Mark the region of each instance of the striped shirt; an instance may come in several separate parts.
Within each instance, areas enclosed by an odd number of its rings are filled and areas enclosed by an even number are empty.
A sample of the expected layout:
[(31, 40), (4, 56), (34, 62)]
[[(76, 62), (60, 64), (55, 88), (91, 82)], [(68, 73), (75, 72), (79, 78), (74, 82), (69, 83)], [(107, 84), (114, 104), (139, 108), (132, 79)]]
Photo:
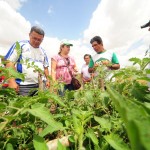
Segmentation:
[(12, 46), (9, 50), (5, 57), (5, 59), (15, 63), (16, 64), (16, 68), (18, 72), (26, 74), (25, 75), (25, 80), (23, 81), (19, 80), (21, 79), (16, 79), (16, 82), (21, 85), (37, 84), (38, 82), (38, 72), (35, 72), (33, 67), (28, 68), (26, 64), (23, 64), (19, 63), (22, 59), (24, 63), (27, 59), (29, 64), (30, 62), (30, 64), (34, 62), (34, 65), (39, 67), (37, 68), (39, 68), (44, 71), (44, 67), (48, 67), (49, 65), (47, 56), (45, 50), (40, 47), (39, 48), (35, 48), (31, 46), (28, 40), (24, 40), (19, 42), (21, 49), (21, 53), (19, 56), (16, 48), (16, 43), (12, 45)]

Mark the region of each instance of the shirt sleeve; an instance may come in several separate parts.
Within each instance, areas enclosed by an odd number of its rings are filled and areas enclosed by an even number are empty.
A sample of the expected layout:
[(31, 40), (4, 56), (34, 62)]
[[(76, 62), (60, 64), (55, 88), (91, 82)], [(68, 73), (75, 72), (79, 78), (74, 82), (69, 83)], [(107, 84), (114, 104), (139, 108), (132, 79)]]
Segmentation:
[(50, 58), (54, 60), (57, 62), (58, 58), (58, 56), (57, 55), (54, 56)]
[(83, 73), (83, 66), (85, 65), (82, 65), (81, 69), (81, 73)]
[(115, 64), (119, 64), (119, 62), (117, 57), (115, 53), (113, 53), (112, 58), (112, 63)]
[(92, 58), (90, 58), (89, 67), (89, 68), (93, 68), (94, 64), (94, 62)]
[(12, 45), (12, 46), (8, 51), (5, 57), (5, 60), (8, 60), (12, 62), (17, 62), (18, 58), (19, 58), (19, 54), (17, 52), (16, 47), (16, 43)]
[(44, 67), (49, 67), (49, 63), (47, 55), (45, 53), (44, 62)]

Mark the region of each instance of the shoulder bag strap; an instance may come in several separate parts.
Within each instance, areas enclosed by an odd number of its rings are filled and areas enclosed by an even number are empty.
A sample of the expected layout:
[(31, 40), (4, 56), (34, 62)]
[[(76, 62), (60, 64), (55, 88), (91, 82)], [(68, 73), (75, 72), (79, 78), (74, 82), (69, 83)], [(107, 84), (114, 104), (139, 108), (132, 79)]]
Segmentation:
[(70, 61), (68, 57), (68, 59), (69, 63), (67, 65), (65, 58), (60, 55), (63, 59), (63, 60), (65, 63), (67, 68), (68, 68), (70, 76), (73, 78), (73, 76), (72, 72), (69, 67)]

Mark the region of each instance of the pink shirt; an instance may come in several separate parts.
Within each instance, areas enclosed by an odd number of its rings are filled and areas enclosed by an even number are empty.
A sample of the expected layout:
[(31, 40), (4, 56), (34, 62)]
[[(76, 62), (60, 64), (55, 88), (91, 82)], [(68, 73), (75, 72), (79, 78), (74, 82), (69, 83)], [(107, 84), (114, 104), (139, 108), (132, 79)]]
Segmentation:
[(56, 62), (56, 80), (62, 82), (64, 82), (66, 84), (70, 84), (71, 82), (72, 77), (71, 76), (68, 69), (67, 64), (69, 64), (69, 68), (71, 71), (73, 75), (74, 73), (75, 62), (74, 58), (73, 58), (69, 56), (68, 57), (67, 59), (63, 57), (58, 54), (59, 55), (57, 55), (51, 58), (54, 59)]

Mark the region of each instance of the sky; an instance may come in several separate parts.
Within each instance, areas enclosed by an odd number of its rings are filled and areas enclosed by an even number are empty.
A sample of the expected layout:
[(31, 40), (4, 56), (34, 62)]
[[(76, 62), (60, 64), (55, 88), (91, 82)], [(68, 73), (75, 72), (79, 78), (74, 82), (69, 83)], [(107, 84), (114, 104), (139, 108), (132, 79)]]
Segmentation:
[(0, 55), (5, 55), (13, 43), (20, 40), (29, 39), (29, 34), (31, 26), (38, 25), (43, 28), (46, 34), (43, 43), (42, 41), (42, 46), (46, 51), (50, 62), (52, 56), (57, 54), (59, 50), (60, 43), (65, 40), (70, 42), (75, 46), (71, 47), (70, 55), (74, 57), (76, 61), (79, 71), (84, 63), (83, 56), (88, 53), (92, 55), (95, 53), (90, 44), (90, 40), (93, 36), (98, 35), (102, 37), (105, 49), (116, 53), (122, 68), (131, 64), (128, 60), (132, 57), (144, 58), (145, 52), (149, 47), (150, 43), (150, 33), (147, 28), (141, 29), (140, 26), (146, 23), (150, 20), (150, 0), (114, 0), (116, 1), (108, 0), (76, 0), (72, 1), (68, 0), (0, 0)]

